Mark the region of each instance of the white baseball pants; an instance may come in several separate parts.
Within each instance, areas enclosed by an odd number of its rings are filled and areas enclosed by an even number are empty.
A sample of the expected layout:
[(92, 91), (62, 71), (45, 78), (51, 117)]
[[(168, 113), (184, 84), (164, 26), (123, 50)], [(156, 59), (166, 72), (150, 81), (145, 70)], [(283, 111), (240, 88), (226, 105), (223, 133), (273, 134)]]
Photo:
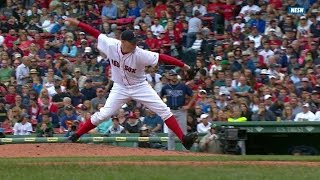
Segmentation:
[(91, 120), (92, 124), (97, 126), (104, 121), (108, 120), (112, 116), (120, 109), (120, 107), (131, 99), (132, 99), (144, 105), (152, 111), (159, 115), (164, 121), (172, 116), (170, 109), (162, 100), (153, 88), (149, 85), (147, 81), (139, 84), (128, 86), (123, 85), (116, 83), (114, 83), (110, 93), (103, 108), (102, 108), (91, 116)]

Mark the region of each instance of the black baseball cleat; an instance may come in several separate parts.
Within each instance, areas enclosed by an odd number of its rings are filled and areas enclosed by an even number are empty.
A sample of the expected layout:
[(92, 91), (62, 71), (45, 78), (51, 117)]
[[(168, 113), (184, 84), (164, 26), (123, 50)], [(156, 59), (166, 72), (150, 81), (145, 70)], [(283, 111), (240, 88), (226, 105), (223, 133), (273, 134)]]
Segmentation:
[(184, 147), (188, 150), (190, 150), (192, 146), (197, 139), (198, 137), (198, 135), (195, 131), (194, 133), (190, 133), (186, 135), (183, 136), (183, 141), (182, 143)]
[(73, 143), (77, 142), (80, 137), (80, 136), (75, 133), (70, 136), (68, 138), (67, 142), (72, 142)]

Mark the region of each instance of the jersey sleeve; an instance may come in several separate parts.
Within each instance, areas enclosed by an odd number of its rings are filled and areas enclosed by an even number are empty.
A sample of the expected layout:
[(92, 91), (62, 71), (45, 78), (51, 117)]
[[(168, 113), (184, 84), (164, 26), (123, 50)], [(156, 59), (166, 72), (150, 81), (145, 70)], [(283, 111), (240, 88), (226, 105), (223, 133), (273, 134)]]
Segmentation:
[(97, 48), (102, 52), (107, 55), (108, 53), (109, 55), (109, 49), (110, 49), (109, 47), (117, 44), (118, 42), (119, 44), (119, 40), (113, 38), (109, 38), (108, 36), (104, 34), (100, 34), (98, 37), (98, 43)]
[(154, 52), (141, 49), (141, 53), (140, 51), (139, 55), (141, 59), (141, 65), (144, 66), (151, 66), (153, 67), (157, 65), (159, 58), (159, 53)]
[(186, 85), (185, 84), (186, 90), (186, 94), (191, 97), (192, 95), (193, 97), (193, 92), (191, 88), (190, 88)]

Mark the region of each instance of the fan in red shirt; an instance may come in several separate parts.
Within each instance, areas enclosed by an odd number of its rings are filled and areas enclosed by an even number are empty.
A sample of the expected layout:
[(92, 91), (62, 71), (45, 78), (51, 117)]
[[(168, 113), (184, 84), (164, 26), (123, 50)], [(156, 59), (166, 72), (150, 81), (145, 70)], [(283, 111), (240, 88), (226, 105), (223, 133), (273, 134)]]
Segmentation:
[(49, 4), (50, 4), (52, 0), (36, 0), (36, 4), (40, 5), (41, 8), (47, 8), (48, 9), (49, 8)]
[(78, 39), (75, 43), (77, 47), (82, 47), (80, 46), (84, 43), (86, 44), (84, 44), (86, 47), (89, 46), (90, 42), (86, 39), (86, 34), (84, 32), (80, 32), (78, 38)]
[(24, 56), (28, 56), (29, 54), (29, 48), (32, 43), (32, 41), (28, 40), (28, 39), (26, 34), (20, 34), (20, 36), (18, 40), (16, 41), (20, 44), (19, 47), (23, 52)]
[(207, 11), (209, 13), (218, 13), (222, 12), (222, 8), (224, 4), (220, 2), (218, 1), (220, 0), (212, 0), (211, 3), (208, 4)]
[(145, 42), (148, 46), (151, 51), (153, 51), (158, 52), (160, 48), (160, 46), (158, 45), (160, 45), (157, 38), (154, 38), (154, 37), (151, 31), (148, 31), (147, 34), (147, 40), (146, 38)]
[(31, 42), (39, 46), (39, 48), (43, 49), (44, 48), (44, 44), (45, 40), (41, 38), (40, 34), (38, 33), (37, 32), (34, 36), (34, 40)]
[(158, 38), (158, 43), (160, 47), (160, 53), (165, 53), (165, 54), (169, 52), (170, 50), (171, 45), (170, 40), (168, 36), (166, 36), (166, 32), (164, 31), (162, 32), (161, 32)]
[(8, 48), (8, 49), (13, 47), (13, 43), (18, 39), (16, 35), (16, 31), (13, 29), (12, 28), (9, 32), (9, 34), (5, 37), (4, 44), (3, 42), (4, 47)]
[(161, 1), (157, 1), (157, 4), (154, 9), (155, 13), (155, 17), (160, 18), (161, 18), (161, 13), (162, 11), (166, 11), (167, 9), (167, 5), (165, 4)]
[(182, 39), (180, 36), (182, 34), (178, 31), (180, 30), (175, 29), (174, 24), (172, 21), (169, 21), (167, 24), (166, 38), (167, 37), (169, 37), (169, 39), (171, 38), (173, 39), (175, 43), (180, 43)]
[(8, 93), (6, 94), (4, 98), (6, 103), (7, 104), (11, 105), (15, 103), (15, 98), (17, 94), (15, 92), (15, 87), (11, 85), (9, 85), (8, 89)]
[(283, 4), (282, 6), (282, 0), (269, 0), (269, 3), (272, 8), (273, 6), (273, 8), (278, 10), (282, 8)]
[(232, 1), (228, 0), (225, 2), (227, 3), (220, 6), (223, 11), (224, 19), (228, 21), (230, 21), (234, 16), (235, 11), (236, 7), (233, 3)]

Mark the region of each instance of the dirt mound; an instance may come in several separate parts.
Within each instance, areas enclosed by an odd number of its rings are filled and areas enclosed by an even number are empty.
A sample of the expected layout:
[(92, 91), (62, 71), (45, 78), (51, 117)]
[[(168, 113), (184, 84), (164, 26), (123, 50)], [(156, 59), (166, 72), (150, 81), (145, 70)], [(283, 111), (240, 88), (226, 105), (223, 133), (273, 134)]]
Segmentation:
[(199, 153), (186, 152), (170, 151), (161, 150), (153, 149), (137, 148), (119, 147), (111, 146), (99, 144), (79, 144), (65, 143), (61, 144), (49, 143), (47, 144), (8, 144), (0, 146), (0, 157), (66, 157), (99, 156), (178, 156), (182, 155), (187, 156), (208, 156), (211, 154)]

